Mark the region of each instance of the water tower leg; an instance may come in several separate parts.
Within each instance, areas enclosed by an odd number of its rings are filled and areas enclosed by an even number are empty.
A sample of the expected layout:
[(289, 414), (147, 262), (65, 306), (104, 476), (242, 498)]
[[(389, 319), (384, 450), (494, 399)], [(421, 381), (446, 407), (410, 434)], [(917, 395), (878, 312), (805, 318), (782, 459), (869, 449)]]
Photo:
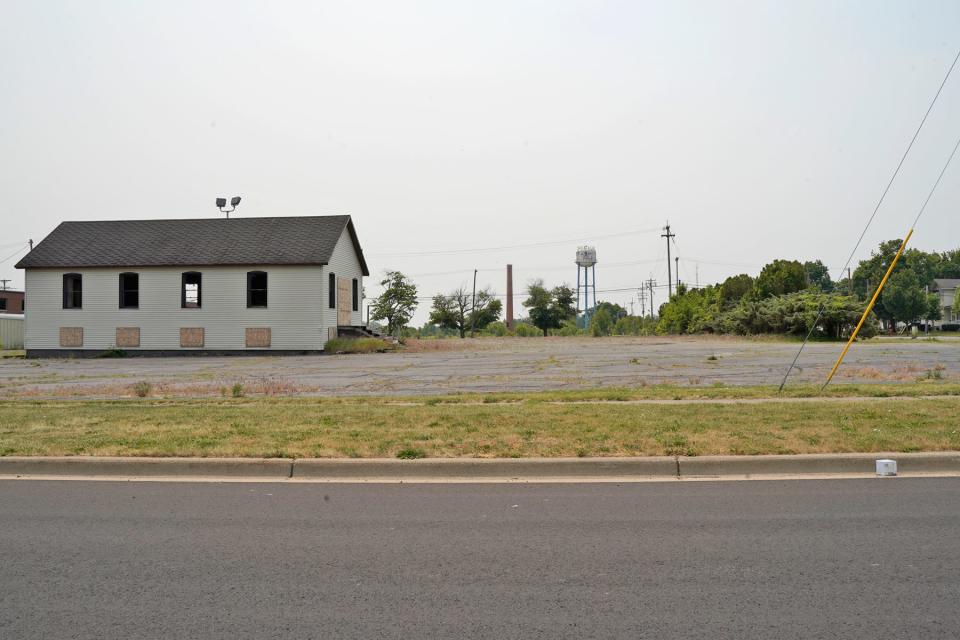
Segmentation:
[(596, 292), (595, 268), (595, 264), (591, 266), (593, 278), (592, 276), (593, 296), (593, 308), (595, 309), (597, 305)]
[(581, 286), (581, 278), (580, 280), (581, 272), (581, 268), (579, 264), (577, 266), (577, 279), (576, 308), (577, 306), (576, 312), (578, 316), (580, 309), (579, 309)]

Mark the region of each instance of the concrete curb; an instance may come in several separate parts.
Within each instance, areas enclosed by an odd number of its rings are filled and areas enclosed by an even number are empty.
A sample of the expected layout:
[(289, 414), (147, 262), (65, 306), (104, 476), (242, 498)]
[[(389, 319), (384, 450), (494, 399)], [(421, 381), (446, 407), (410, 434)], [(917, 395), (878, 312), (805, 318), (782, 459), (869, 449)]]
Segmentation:
[(891, 458), (897, 461), (899, 474), (960, 474), (960, 452), (930, 453), (876, 453), (748, 456), (484, 459), (470, 458), (400, 460), (393, 459), (177, 458), (99, 457), (0, 457), (0, 476), (9, 477), (226, 478), (287, 480), (370, 481), (429, 481), (592, 480), (695, 479), (741, 477), (844, 475), (874, 477), (876, 459)]
[(463, 458), (402, 460), (390, 459), (298, 459), (293, 462), (293, 478), (387, 478), (490, 479), (616, 477), (665, 478), (677, 478), (677, 465), (675, 457), (645, 457), (641, 458), (563, 458), (491, 459)]
[(192, 476), (270, 478), (289, 478), (292, 471), (292, 460), (279, 458), (158, 458), (136, 457), (36, 457), (0, 457), (0, 475), (61, 476), (172, 477)]
[(803, 475), (830, 474), (854, 474), (875, 475), (875, 460), (885, 458), (898, 461), (898, 474), (925, 473), (960, 473), (960, 452), (900, 453), (880, 453), (731, 456), (678, 457), (679, 478), (700, 478), (738, 476)]

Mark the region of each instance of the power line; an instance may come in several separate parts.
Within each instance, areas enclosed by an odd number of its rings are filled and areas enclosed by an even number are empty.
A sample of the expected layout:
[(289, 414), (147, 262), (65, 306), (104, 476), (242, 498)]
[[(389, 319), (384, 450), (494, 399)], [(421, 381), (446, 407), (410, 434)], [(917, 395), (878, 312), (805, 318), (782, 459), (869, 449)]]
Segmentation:
[[(906, 159), (935, 104), (941, 94), (942, 90), (953, 71), (960, 56), (960, 49), (953, 60), (938, 89), (913, 135), (896, 168), (887, 184), (847, 260), (841, 272), (846, 271), (873, 221), (893, 183), (900, 171)], [(780, 385), (779, 392), (783, 389), (792, 370), (795, 366), (797, 361), (823, 314), (825, 304), (820, 304), (818, 314), (792, 362), (788, 368)]]
[(659, 230), (658, 227), (600, 235), (593, 235), (572, 239), (549, 241), (492, 247), (451, 249), (428, 251), (388, 253), (370, 253), (369, 256), (386, 257), (412, 257), (428, 255), (449, 255), (495, 251), (564, 244), (584, 241), (585, 239), (594, 240), (623, 237), (624, 236), (651, 233)]
[(0, 261), (0, 264), (4, 263), (16, 256), (28, 248), (28, 246), (23, 246), (16, 251)]
[(959, 138), (933, 186), (928, 194), (913, 223), (910, 228), (915, 228), (926, 208), (930, 200), (940, 183), (943, 176), (950, 165), (960, 145), (960, 138)]

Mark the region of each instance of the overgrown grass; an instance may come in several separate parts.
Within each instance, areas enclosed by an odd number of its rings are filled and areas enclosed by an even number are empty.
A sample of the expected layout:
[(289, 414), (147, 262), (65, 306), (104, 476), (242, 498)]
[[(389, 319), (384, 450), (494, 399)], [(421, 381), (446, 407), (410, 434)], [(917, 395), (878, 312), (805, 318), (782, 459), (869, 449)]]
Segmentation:
[(641, 404), (619, 403), (582, 404), (537, 401), (399, 404), (385, 399), (225, 398), (217, 400), (17, 401), (0, 402), (0, 455), (244, 456), (341, 457), (476, 457), (685, 455), (960, 450), (960, 396), (929, 399), (788, 401)]
[(366, 353), (380, 353), (395, 350), (395, 345), (385, 340), (377, 338), (335, 338), (328, 341), (325, 346), (325, 351), (329, 353), (341, 353), (345, 354)]

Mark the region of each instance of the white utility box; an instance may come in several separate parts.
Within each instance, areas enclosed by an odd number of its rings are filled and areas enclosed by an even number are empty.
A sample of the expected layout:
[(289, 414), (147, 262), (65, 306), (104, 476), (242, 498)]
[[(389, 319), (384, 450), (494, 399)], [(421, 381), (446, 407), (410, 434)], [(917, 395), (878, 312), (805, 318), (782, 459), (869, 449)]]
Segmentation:
[(897, 464), (895, 460), (889, 459), (878, 459), (876, 462), (876, 476), (897, 476)]

